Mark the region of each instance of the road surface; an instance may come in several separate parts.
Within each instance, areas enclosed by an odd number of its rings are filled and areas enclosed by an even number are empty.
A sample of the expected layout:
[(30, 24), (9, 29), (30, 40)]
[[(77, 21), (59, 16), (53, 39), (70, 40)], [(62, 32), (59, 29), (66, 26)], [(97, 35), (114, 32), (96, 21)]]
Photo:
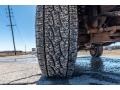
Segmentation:
[(41, 75), (41, 71), (40, 71), (37, 59), (37, 57), (33, 55), (22, 55), (24, 56), (10, 57), (0, 57), (0, 84), (35, 84), (44, 85), (49, 84), (47, 85), (56, 84), (60, 85), (58, 84), (66, 85), (64, 84), (73, 85), (95, 85), (106, 85), (120, 84), (120, 58), (118, 57), (108, 57), (104, 56), (100, 58), (93, 58), (89, 56), (81, 56), (77, 57), (76, 63), (75, 66), (75, 72), (73, 77), (69, 79), (49, 79), (42, 76)]
[(36, 56), (32, 55), (21, 55), (23, 56), (18, 56), (4, 57), (0, 57), (0, 84), (6, 84), (4, 85), (8, 84), (6, 85), (11, 84), (36, 84), (36, 83), (40, 77), (41, 73), (38, 63)]

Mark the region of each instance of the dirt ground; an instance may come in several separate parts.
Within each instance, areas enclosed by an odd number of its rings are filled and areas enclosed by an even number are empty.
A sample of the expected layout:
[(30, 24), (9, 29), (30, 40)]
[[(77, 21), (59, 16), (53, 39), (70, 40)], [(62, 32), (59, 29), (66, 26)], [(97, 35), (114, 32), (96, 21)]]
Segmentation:
[[(105, 50), (103, 51), (103, 55), (101, 56), (106, 57), (106, 56), (113, 57), (120, 57), (120, 49), (116, 50)], [(89, 54), (90, 56), (89, 51), (85, 51), (83, 50), (78, 52), (78, 57), (83, 56), (89, 56)]]

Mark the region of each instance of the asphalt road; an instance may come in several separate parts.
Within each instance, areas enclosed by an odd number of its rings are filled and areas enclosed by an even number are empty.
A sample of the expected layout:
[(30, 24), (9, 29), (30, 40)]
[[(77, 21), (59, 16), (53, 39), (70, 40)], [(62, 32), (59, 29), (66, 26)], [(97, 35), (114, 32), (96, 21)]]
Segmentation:
[(38, 63), (36, 56), (32, 55), (21, 55), (23, 56), (18, 56), (4, 57), (0, 57), (0, 84), (5, 85), (19, 85), (23, 84), (21, 85), (32, 84), (36, 84), (36, 83), (39, 79), (41, 75), (41, 73)]
[(75, 66), (75, 71), (74, 76), (68, 79), (50, 79), (42, 76), (41, 73), (36, 56), (32, 55), (24, 55), (26, 56), (10, 57), (1, 57), (0, 60), (0, 84), (28, 84), (47, 85), (84, 85), (113, 85), (120, 84), (120, 58), (118, 57), (109, 57), (93, 58), (89, 56), (81, 56), (77, 58)]

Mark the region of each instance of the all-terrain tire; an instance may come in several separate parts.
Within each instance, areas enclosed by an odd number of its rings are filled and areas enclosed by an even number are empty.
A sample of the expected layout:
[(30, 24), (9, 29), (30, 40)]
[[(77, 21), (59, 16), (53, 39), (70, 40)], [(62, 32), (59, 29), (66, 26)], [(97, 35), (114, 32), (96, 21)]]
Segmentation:
[(74, 66), (77, 54), (77, 45), (78, 27), (78, 23), (77, 10), (77, 6), (61, 6), (55, 5), (57, 6), (50, 5), (46, 5), (44, 6), (37, 6), (36, 13), (36, 38), (37, 54), (40, 67), (43, 74), (44, 75), (48, 77), (68, 77), (72, 75), (74, 71)]

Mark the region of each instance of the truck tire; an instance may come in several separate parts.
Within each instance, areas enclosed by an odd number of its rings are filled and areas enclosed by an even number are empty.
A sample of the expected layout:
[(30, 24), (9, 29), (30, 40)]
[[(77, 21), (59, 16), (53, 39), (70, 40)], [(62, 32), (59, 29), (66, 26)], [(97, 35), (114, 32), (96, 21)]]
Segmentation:
[(66, 6), (61, 6), (55, 5), (57, 6), (51, 5), (46, 5), (44, 6), (37, 6), (36, 9), (36, 39), (37, 55), (40, 67), (42, 72), (44, 76), (50, 77), (54, 77), (60, 78), (69, 77), (73, 75), (75, 62), (77, 55), (77, 45), (78, 27), (78, 23), (77, 10), (77, 6), (70, 6), (64, 5)]
[(94, 46), (90, 49), (90, 53), (92, 57), (98, 57), (102, 55), (103, 53), (103, 46), (96, 45)]

